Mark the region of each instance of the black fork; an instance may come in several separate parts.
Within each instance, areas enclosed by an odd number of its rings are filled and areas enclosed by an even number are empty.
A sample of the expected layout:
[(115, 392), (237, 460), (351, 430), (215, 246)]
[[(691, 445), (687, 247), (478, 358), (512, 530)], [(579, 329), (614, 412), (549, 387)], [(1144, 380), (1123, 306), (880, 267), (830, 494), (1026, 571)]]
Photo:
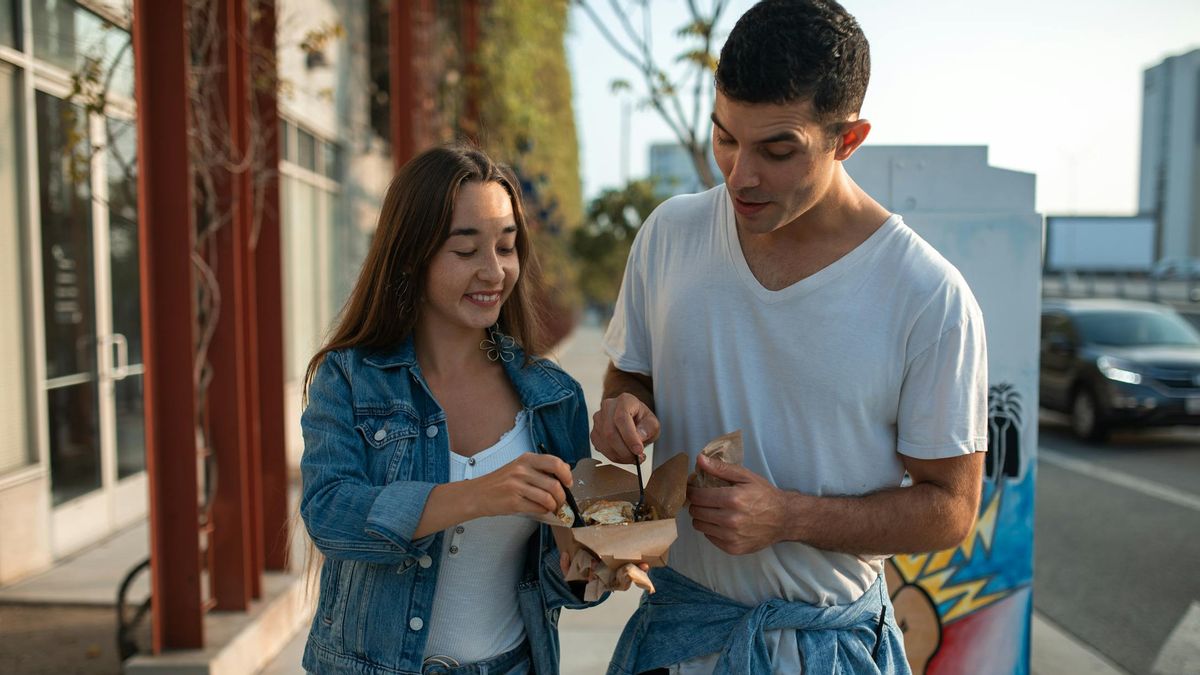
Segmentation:
[(640, 467), (641, 462), (635, 457), (635, 466), (637, 474), (639, 493), (639, 499), (633, 510), (634, 522), (642, 521), (644, 517), (645, 498), (644, 485)]

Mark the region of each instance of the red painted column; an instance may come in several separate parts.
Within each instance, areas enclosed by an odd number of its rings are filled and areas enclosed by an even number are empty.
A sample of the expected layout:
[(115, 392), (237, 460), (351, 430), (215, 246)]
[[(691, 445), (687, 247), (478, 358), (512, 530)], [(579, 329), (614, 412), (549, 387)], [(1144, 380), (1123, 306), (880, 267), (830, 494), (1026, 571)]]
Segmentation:
[(139, 169), (138, 177), (140, 265), (144, 364), (146, 447), (149, 488), (153, 634), (153, 650), (202, 648), (204, 642), (198, 507), (195, 382), (194, 288), (191, 258), (194, 243), (188, 139), (188, 37), (185, 31), (185, 0), (134, 0), (133, 21)]
[(240, 611), (248, 608), (254, 585), (251, 470), (251, 417), (247, 414), (249, 393), (245, 378), (248, 364), (245, 318), (247, 295), (247, 238), (250, 226), (246, 216), (249, 199), (244, 179), (248, 171), (242, 162), (247, 146), (246, 102), (249, 79), (244, 56), (248, 26), (245, 19), (244, 0), (222, 0), (216, 7), (220, 29), (216, 46), (208, 57), (217, 74), (218, 85), (206, 99), (212, 119), (226, 121), (215, 129), (213, 143), (218, 147), (230, 147), (228, 166), (215, 168), (214, 182), (217, 190), (218, 213), (227, 218), (216, 235), (215, 251), (209, 251), (208, 261), (217, 275), (221, 300), (216, 330), (208, 354), (214, 373), (207, 393), (208, 429), (217, 464), (217, 487), (212, 509), (213, 531), (211, 539), (210, 583), (217, 610)]
[[(283, 305), (283, 277), (281, 257), (281, 223), (279, 174), (276, 170), (254, 178), (260, 182), (258, 192), (259, 229), (253, 250), (256, 276), (255, 291), (257, 323), (258, 406), (259, 417), (257, 446), (260, 450), (261, 466), (262, 539), (264, 544), (265, 568), (269, 570), (285, 570), (287, 566), (287, 545), (289, 537), (288, 471), (285, 440)], [(263, 155), (262, 166), (278, 167), (280, 159), (279, 121), (275, 88), (277, 77), (275, 31), (276, 15), (274, 0), (260, 0), (257, 15), (252, 18), (252, 82), (258, 82), (254, 89), (259, 127), (256, 132), (260, 139), (256, 150)]]
[(415, 13), (412, 2), (408, 0), (391, 0), (389, 16), (389, 66), (390, 88), (389, 94), (392, 154), (396, 171), (416, 153), (417, 142), (414, 121), (419, 102), (418, 90), (419, 82), (413, 67), (415, 54), (414, 35)]
[[(270, 165), (252, 162), (237, 174), (237, 216), (242, 223), (236, 244), (242, 251), (242, 293), (241, 322), (245, 361), (239, 373), (245, 392), (242, 411), (246, 423), (242, 431), (246, 443), (244, 459), (247, 465), (246, 505), (250, 546), (249, 575), (251, 598), (262, 598), (262, 573), (264, 569), (263, 511), (261, 498), (262, 486), (262, 464), (259, 443), (260, 436), (258, 370), (256, 275), (254, 249), (257, 224), (254, 219), (253, 180), (255, 171), (260, 167), (276, 168), (278, 164)], [(250, 45), (252, 37), (247, 0), (226, 0), (232, 20), (231, 34), (240, 37), (229, 51), (231, 71), (237, 75), (236, 88), (229, 91), (230, 133), (241, 157), (253, 158), (251, 87)]]
[(463, 132), (477, 143), (482, 135), (480, 110), (481, 75), (478, 58), (480, 22), (480, 11), (479, 0), (463, 0), (461, 7), (462, 14), (461, 35), (464, 62), (465, 66), (463, 115), (459, 125)]

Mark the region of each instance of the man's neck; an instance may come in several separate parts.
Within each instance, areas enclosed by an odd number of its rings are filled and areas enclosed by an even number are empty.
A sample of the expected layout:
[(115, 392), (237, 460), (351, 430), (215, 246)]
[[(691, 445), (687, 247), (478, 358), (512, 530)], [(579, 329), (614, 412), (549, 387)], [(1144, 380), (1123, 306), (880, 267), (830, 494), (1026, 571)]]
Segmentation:
[(866, 240), (886, 221), (890, 213), (857, 185), (839, 164), (829, 188), (819, 203), (795, 220), (765, 236), (773, 245), (826, 246), (849, 250)]
[(863, 243), (886, 222), (889, 212), (858, 187), (839, 166), (833, 182), (819, 204), (792, 222), (771, 232), (759, 235), (749, 234), (738, 227), (739, 238), (744, 258), (759, 283), (769, 290), (780, 290), (816, 273), (840, 259)]

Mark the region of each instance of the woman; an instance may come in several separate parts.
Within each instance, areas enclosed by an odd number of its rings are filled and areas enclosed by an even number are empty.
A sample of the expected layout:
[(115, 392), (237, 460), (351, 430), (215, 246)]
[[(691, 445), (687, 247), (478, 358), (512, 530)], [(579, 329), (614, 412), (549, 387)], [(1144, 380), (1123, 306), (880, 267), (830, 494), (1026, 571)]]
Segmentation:
[(555, 365), (527, 353), (536, 344), (527, 275), (533, 260), (518, 185), (513, 173), (476, 149), (454, 147), (429, 150), (407, 163), (388, 188), (374, 240), (335, 333), (311, 361), (307, 375), (301, 513), (312, 541), (323, 554), (318, 605), (303, 658), (304, 669), (318, 673), (558, 673), (557, 617), (560, 607), (585, 607), (562, 577), (560, 558), (547, 528), (526, 516), (555, 511), (564, 501), (572, 464), (589, 453), (586, 405), (579, 384)]

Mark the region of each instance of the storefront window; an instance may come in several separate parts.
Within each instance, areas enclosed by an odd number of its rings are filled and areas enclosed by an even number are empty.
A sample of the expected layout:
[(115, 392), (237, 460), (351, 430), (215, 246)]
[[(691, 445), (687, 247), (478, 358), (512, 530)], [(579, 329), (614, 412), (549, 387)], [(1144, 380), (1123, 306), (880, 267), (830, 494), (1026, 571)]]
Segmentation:
[(33, 454), (28, 432), (28, 363), (23, 332), (24, 320), (22, 251), (24, 247), (22, 235), (22, 181), (20, 145), (21, 134), (19, 77), (16, 70), (0, 62), (0, 204), (6, 205), (0, 209), (0, 377), (10, 385), (0, 387), (0, 474), (31, 464)]
[(0, 44), (16, 48), (20, 47), (18, 26), (20, 25), (16, 18), (16, 12), (18, 11), (20, 3), (16, 0), (0, 0)]
[(33, 3), (33, 26), (35, 55), (87, 80), (93, 80), (109, 92), (132, 98), (134, 89), (133, 52), (129, 33), (68, 0), (40, 0)]
[(38, 146), (46, 368), (53, 503), (57, 505), (101, 487), (101, 462), (94, 264), (90, 158), (92, 149), (87, 140), (86, 115), (82, 109), (40, 91), (36, 98)]

